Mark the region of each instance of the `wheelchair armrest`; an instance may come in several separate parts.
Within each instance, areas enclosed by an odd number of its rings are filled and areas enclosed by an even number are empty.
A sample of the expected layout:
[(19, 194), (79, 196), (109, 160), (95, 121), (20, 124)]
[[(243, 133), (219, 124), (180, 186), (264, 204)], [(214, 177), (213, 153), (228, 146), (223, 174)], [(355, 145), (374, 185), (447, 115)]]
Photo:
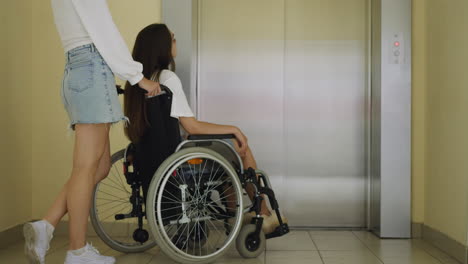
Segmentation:
[(233, 134), (215, 134), (211, 135), (207, 134), (202, 134), (204, 135), (190, 135), (188, 136), (188, 140), (202, 140), (219, 139), (231, 139), (235, 138), (235, 135)]

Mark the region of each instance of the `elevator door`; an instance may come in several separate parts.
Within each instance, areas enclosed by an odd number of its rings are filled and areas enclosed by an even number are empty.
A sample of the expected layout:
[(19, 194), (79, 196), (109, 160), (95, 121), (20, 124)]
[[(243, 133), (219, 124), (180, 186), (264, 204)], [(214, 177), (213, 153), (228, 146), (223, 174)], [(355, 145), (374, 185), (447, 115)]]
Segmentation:
[(366, 218), (366, 122), (367, 18), (367, 0), (201, 0), (199, 4), (199, 50), (197, 104), (199, 118), (205, 121), (238, 126), (246, 133), (259, 167), (268, 173), (282, 209), (289, 219), (291, 226), (316, 227), (364, 227)]

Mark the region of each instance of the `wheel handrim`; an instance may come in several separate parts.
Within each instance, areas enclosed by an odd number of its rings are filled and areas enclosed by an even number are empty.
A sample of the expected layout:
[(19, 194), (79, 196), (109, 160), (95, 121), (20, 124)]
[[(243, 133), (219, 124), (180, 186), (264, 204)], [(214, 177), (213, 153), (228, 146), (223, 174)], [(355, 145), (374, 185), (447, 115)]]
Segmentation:
[[(237, 191), (238, 182), (236, 173), (217, 158), (205, 153), (191, 153), (171, 166), (163, 175), (162, 181), (157, 192), (156, 206), (157, 226), (170, 248), (189, 259), (210, 258), (225, 250), (233, 240), (240, 227), (242, 202), (241, 193)], [(227, 223), (231, 230), (224, 233), (222, 227), (226, 225), (224, 219), (231, 216), (218, 210), (235, 207), (233, 214), (234, 224)], [(180, 213), (168, 216), (163, 205), (172, 199), (168, 204), (178, 207)], [(180, 190), (180, 199), (168, 192), (166, 186), (174, 186)], [(194, 159), (203, 159), (199, 165), (192, 165), (187, 162)], [(179, 242), (188, 241), (192, 238), (194, 233), (200, 235), (195, 235), (195, 240), (199, 239), (198, 243)], [(219, 190), (224, 184), (230, 184), (231, 188)], [(232, 205), (222, 204), (223, 199)], [(213, 194), (218, 194), (217, 199), (213, 199)], [(185, 192), (185, 198), (181, 194)], [(209, 229), (211, 235), (207, 235)], [(212, 168), (207, 170), (211, 164)], [(168, 223), (168, 218), (172, 218)], [(201, 240), (206, 237), (206, 241)]]

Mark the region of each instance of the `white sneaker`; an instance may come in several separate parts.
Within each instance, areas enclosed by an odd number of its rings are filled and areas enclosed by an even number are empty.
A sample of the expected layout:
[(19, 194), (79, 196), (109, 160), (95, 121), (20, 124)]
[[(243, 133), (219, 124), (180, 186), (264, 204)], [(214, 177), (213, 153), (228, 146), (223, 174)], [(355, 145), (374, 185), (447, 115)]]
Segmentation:
[(23, 229), (23, 233), (25, 238), (25, 242), (24, 251), (28, 259), (30, 264), (45, 264), (45, 256), (50, 247), (49, 243), (53, 236), (53, 226), (48, 223), (44, 220), (25, 223)]
[(66, 255), (65, 264), (111, 264), (115, 263), (115, 259), (114, 257), (106, 256), (101, 255), (98, 250), (91, 245), (88, 242), (84, 248), (84, 252), (80, 255), (76, 255), (69, 250)]

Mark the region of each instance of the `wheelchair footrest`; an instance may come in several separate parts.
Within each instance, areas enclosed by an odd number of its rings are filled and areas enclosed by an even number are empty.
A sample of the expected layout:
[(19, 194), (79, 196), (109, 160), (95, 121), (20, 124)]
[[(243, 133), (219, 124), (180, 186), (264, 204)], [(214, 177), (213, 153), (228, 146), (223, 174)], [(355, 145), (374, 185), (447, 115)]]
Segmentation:
[(274, 230), (274, 231), (270, 233), (265, 235), (266, 239), (268, 239), (282, 236), (290, 232), (288, 224), (283, 224), (279, 226)]

